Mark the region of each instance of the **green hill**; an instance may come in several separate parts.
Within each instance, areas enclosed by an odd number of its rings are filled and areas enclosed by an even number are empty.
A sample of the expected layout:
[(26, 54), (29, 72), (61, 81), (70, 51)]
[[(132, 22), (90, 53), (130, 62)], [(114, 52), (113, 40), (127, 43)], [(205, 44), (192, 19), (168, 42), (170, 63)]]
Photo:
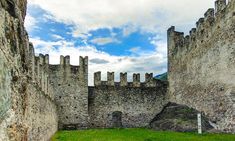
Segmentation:
[(164, 81), (167, 81), (167, 72), (162, 74), (161, 74), (154, 77), (156, 79)]

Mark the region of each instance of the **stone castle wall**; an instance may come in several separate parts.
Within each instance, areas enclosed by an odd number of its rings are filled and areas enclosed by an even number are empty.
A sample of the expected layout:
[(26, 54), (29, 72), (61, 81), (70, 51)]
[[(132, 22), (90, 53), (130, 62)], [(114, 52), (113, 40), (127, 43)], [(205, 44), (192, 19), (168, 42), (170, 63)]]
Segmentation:
[(70, 65), (70, 57), (68, 56), (65, 57), (61, 56), (60, 59), (60, 64), (58, 65), (49, 65), (49, 80), (55, 94), (55, 100), (57, 107), (59, 119), (59, 129), (77, 129), (86, 128), (88, 125), (88, 58), (86, 57), (84, 58), (80, 57), (80, 66), (74, 66)]
[[(27, 32), (24, 27), (24, 20), (26, 12), (26, 0), (17, 1), (9, 0), (2, 0), (0, 3), (0, 67), (0, 123), (0, 141), (17, 140), (34, 140), (36, 141), (47, 140), (59, 129), (77, 129), (93, 127), (112, 127), (116, 126), (131, 127), (142, 127), (147, 126), (157, 113), (159, 113), (166, 101), (165, 97), (167, 84), (153, 79), (151, 74), (146, 74), (146, 83), (140, 83), (140, 78), (139, 74), (134, 74), (133, 83), (127, 82), (127, 74), (121, 74), (121, 83), (114, 82), (114, 73), (109, 73), (107, 83), (100, 80), (100, 73), (96, 74), (95, 80), (95, 87), (91, 87), (88, 95), (88, 57), (84, 58), (80, 57), (80, 66), (74, 66), (70, 65), (70, 56), (65, 57), (61, 56), (59, 65), (49, 65), (49, 55), (43, 55), (35, 56), (33, 44), (29, 43)], [(120, 124), (118, 123), (121, 118)]]
[[(29, 43), (27, 33), (23, 25), (26, 12), (26, 0), (1, 0), (0, 3), (0, 66), (0, 135), (0, 141), (5, 141), (12, 140), (21, 141), (32, 140), (37, 141), (48, 140), (57, 130), (57, 116), (56, 107), (53, 101), (53, 93), (46, 80), (47, 76), (44, 68), (36, 67), (36, 59), (34, 56), (33, 46)], [(45, 75), (38, 75), (43, 74)]]
[(200, 18), (196, 25), (198, 26), (190, 31), (190, 35), (184, 36), (184, 33), (178, 32), (175, 31), (175, 27), (171, 27), (168, 31), (168, 65), (169, 97), (171, 101), (190, 106), (202, 112), (211, 119), (212, 123), (218, 130), (226, 132), (235, 132), (235, 57), (235, 0), (229, 0), (227, 4), (225, 0), (216, 0), (216, 9), (209, 9), (205, 14), (204, 18)]
[[(114, 82), (114, 73), (107, 73), (107, 81), (101, 81), (101, 72), (94, 73), (94, 87), (89, 87), (89, 107), (90, 127), (95, 128), (105, 128), (116, 127), (118, 124), (118, 127), (147, 127), (152, 119), (156, 116), (156, 114), (160, 113), (164, 105), (168, 102), (165, 98), (167, 87), (167, 83), (153, 79), (153, 74), (146, 74), (146, 78), (145, 82), (141, 83), (139, 74), (133, 74), (133, 82), (127, 82), (127, 73), (120, 73), (120, 82)], [(115, 113), (120, 113), (118, 119), (115, 114)]]
[(133, 82), (127, 82), (127, 73), (120, 73), (120, 82), (114, 82), (114, 73), (108, 73), (107, 77), (107, 81), (101, 81), (101, 72), (96, 72), (94, 78), (95, 87), (88, 87), (88, 57), (84, 58), (80, 57), (80, 66), (74, 66), (70, 65), (70, 56), (65, 57), (61, 56), (59, 65), (49, 65), (49, 55), (40, 55), (35, 57), (33, 45), (28, 40), (28, 36), (23, 24), (26, 12), (26, 0), (0, 0), (0, 7), (0, 98), (0, 141), (17, 140), (31, 140), (36, 141), (47, 140), (59, 129), (101, 128), (118, 127), (144, 127), (148, 126), (151, 120), (162, 110), (164, 105), (170, 101), (190, 106), (202, 112), (211, 119), (213, 126), (221, 131), (228, 132), (235, 132), (235, 40), (235, 0), (230, 0), (227, 5), (225, 0), (216, 0), (216, 10), (210, 9), (205, 13), (205, 17), (200, 19), (197, 23), (197, 28), (193, 28), (188, 36), (176, 31), (172, 26), (168, 31), (168, 51), (169, 93), (166, 97), (168, 83), (153, 79), (153, 74), (146, 74), (146, 78), (145, 82), (140, 82), (140, 74), (133, 74)]

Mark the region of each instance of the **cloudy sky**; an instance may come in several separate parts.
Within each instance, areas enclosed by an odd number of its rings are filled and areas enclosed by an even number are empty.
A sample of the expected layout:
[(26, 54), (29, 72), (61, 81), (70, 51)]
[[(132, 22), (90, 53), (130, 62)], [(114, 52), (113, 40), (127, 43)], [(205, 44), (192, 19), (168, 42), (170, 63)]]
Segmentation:
[(190, 29), (195, 26), (197, 20), (204, 15), (205, 11), (209, 8), (214, 7), (214, 0), (28, 0), (28, 10), (25, 25), (30, 37), (30, 41), (34, 43), (36, 54), (41, 53), (50, 55), (50, 64), (59, 64), (59, 55), (71, 55), (71, 65), (79, 65), (79, 56), (89, 56), (89, 85), (93, 85), (93, 73), (97, 71), (102, 71), (102, 79), (105, 80), (107, 71), (113, 71), (116, 75), (115, 79), (119, 82), (119, 72), (128, 72), (128, 80), (132, 81), (132, 73), (141, 73), (141, 78), (143, 82), (145, 72), (151, 72), (155, 75), (163, 73), (167, 71), (167, 52), (166, 31), (171, 25), (175, 25), (177, 30), (186, 32), (187, 35)]

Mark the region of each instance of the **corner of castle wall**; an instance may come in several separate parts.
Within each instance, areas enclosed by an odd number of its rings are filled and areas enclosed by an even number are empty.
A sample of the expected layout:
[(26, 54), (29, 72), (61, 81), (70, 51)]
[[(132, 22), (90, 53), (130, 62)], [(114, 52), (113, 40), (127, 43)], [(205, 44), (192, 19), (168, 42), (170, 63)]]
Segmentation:
[[(203, 45), (206, 41), (210, 39), (210, 38), (219, 26), (220, 23), (224, 21), (226, 16), (231, 16), (231, 14), (235, 12), (234, 0), (230, 0), (227, 4), (225, 0), (216, 0), (215, 3), (215, 10), (214, 8), (210, 8), (205, 12), (204, 17), (200, 18), (196, 23), (196, 28), (192, 28), (189, 33), (189, 35), (184, 36), (184, 33), (175, 31), (175, 27), (173, 26), (168, 29), (167, 34), (168, 42), (167, 40), (168, 46), (168, 57), (171, 58), (175, 58), (175, 60), (178, 60), (193, 49)], [(168, 62), (169, 65), (172, 62)]]

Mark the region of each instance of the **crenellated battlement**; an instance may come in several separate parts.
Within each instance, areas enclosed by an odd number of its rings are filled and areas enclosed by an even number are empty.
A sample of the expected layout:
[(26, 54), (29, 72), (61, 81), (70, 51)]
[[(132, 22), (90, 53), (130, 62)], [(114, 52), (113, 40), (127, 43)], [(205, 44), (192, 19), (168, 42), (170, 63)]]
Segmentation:
[[(49, 65), (49, 55), (38, 54), (40, 55), (39, 56), (35, 56), (35, 65), (38, 66), (40, 65), (41, 67), (47, 64)], [(47, 57), (46, 58), (46, 56), (47, 56)], [(47, 61), (47, 59), (48, 59), (48, 60)]]
[[(88, 71), (88, 59), (87, 55), (86, 57), (81, 57), (80, 55), (79, 60), (79, 64), (78, 66), (72, 65), (71, 66), (70, 60), (70, 56), (65, 56), (61, 55), (60, 58), (60, 64), (56, 65), (49, 64), (49, 68), (51, 73), (55, 72), (63, 74), (63, 73), (68, 74), (79, 75), (79, 73), (82, 77), (83, 74), (87, 75)], [(49, 60), (49, 55), (48, 58)]]
[(227, 102), (234, 98), (226, 93), (235, 86), (235, 77), (233, 72), (235, 71), (234, 63), (235, 53), (235, 0), (215, 0), (215, 8), (210, 8), (205, 12), (204, 17), (200, 18), (196, 23), (196, 28), (192, 28), (189, 33), (186, 37), (184, 33), (176, 31), (174, 25), (168, 29), (168, 80), (169, 82), (168, 93), (170, 101), (196, 108), (199, 111), (203, 111), (208, 117), (216, 122), (216, 129), (225, 132), (233, 132), (234, 134), (235, 129), (233, 106), (235, 102)]
[(140, 74), (138, 73), (134, 73), (133, 76), (133, 80), (132, 82), (128, 82), (127, 79), (127, 73), (120, 73), (120, 80), (119, 82), (115, 82), (114, 77), (115, 79), (115, 75), (114, 72), (107, 72), (107, 81), (102, 81), (101, 78), (101, 72), (95, 72), (94, 75), (94, 85), (97, 86), (110, 86), (117, 87), (115, 86), (128, 87), (154, 87), (159, 86), (160, 83), (164, 83), (161, 81), (157, 80), (153, 78), (153, 73), (146, 73), (145, 76), (145, 81), (143, 82), (140, 81)]
[[(66, 66), (73, 66), (75, 65), (71, 65), (70, 62), (70, 56), (69, 55), (65, 56), (61, 55), (60, 58), (60, 64), (58, 65), (63, 66), (65, 65)], [(88, 66), (88, 56), (84, 57), (84, 59), (81, 55), (79, 58), (79, 66), (85, 67)]]
[(34, 59), (35, 63), (34, 61), (33, 70), (34, 70), (33, 73), (32, 78), (43, 92), (47, 95), (53, 99), (54, 97), (50, 91), (51, 91), (51, 86), (49, 84), (49, 56), (48, 54), (44, 55), (43, 54), (39, 54), (39, 56), (35, 56)]
[[(76, 128), (83, 128), (88, 126), (88, 110), (87, 112), (88, 106), (88, 57), (79, 57), (79, 65), (75, 66), (76, 65), (71, 65), (70, 56), (65, 56), (61, 55), (60, 58), (60, 63), (56, 65), (49, 65), (49, 76), (50, 84), (52, 87), (54, 92), (56, 93), (55, 98), (55, 102), (58, 106), (59, 120), (60, 120), (59, 125), (59, 129), (66, 129), (67, 125), (71, 125), (72, 124), (76, 125)], [(71, 108), (75, 108), (72, 110), (75, 112), (71, 112)]]
[(215, 7), (216, 13), (218, 13), (225, 9), (226, 7), (226, 0), (216, 0), (215, 3)]
[(23, 21), (26, 13), (26, 0), (1, 0), (0, 5), (0, 34), (1, 38), (0, 45), (0, 65), (1, 69), (0, 74), (0, 90), (2, 98), (0, 98), (0, 140), (48, 140), (58, 130), (65, 130), (91, 128), (137, 128), (148, 127), (156, 118), (168, 102), (172, 102), (193, 108), (205, 115), (215, 129), (210, 131), (234, 133), (235, 129), (234, 117), (235, 67), (235, 0), (215, 0), (215, 8), (208, 9), (203, 16), (196, 22), (195, 27), (190, 30), (189, 34), (176, 31), (173, 25), (168, 31), (168, 68), (167, 77), (168, 81), (162, 81), (154, 79), (152, 73), (146, 73), (144, 82), (141, 82), (141, 77), (139, 73), (133, 73), (131, 82), (128, 82), (128, 73), (120, 73), (120, 82), (115, 82), (115, 72), (107, 72), (107, 81), (102, 81), (101, 72), (94, 73), (94, 80), (95, 86), (88, 86), (88, 57), (79, 57), (79, 66), (71, 65), (70, 56), (60, 56), (60, 63), (53, 65), (49, 63), (49, 55), (40, 54), (35, 56), (33, 44), (28, 41), (28, 35), (25, 30)]
[[(33, 81), (39, 86), (39, 88), (47, 94), (49, 94), (49, 91), (52, 89), (50, 83), (55, 76), (57, 77), (65, 82), (69, 80), (70, 79), (75, 78), (79, 80), (84, 80), (81, 82), (83, 82), (87, 83), (88, 79), (88, 57), (80, 57), (79, 59), (80, 65), (78, 66), (74, 66), (70, 64), (70, 56), (65, 56), (65, 57), (61, 55), (60, 58), (60, 64), (58, 65), (53, 65), (49, 64), (49, 56), (48, 54), (44, 55), (43, 54), (39, 54), (38, 56), (33, 57), (33, 63), (32, 68), (33, 66), (32, 77)], [(58, 82), (61, 83), (63, 82)]]
[(234, 20), (227, 20), (230, 19), (234, 19), (235, 5), (235, 0), (229, 0), (227, 4), (225, 0), (216, 0), (215, 3), (215, 10), (214, 8), (210, 8), (205, 12), (204, 17), (200, 18), (196, 23), (196, 28), (192, 28), (189, 33), (189, 35), (186, 35), (182, 32), (180, 32), (176, 31), (174, 26), (170, 27), (167, 32), (168, 38), (168, 53), (171, 57), (178, 58), (186, 54), (192, 50), (201, 46), (209, 42), (211, 38), (215, 36), (215, 33), (221, 30), (220, 28), (225, 24), (228, 24), (227, 21), (231, 22)]
[(65, 58), (62, 54), (60, 57), (60, 64), (61, 66), (66, 65), (70, 65), (70, 56), (65, 56)]

